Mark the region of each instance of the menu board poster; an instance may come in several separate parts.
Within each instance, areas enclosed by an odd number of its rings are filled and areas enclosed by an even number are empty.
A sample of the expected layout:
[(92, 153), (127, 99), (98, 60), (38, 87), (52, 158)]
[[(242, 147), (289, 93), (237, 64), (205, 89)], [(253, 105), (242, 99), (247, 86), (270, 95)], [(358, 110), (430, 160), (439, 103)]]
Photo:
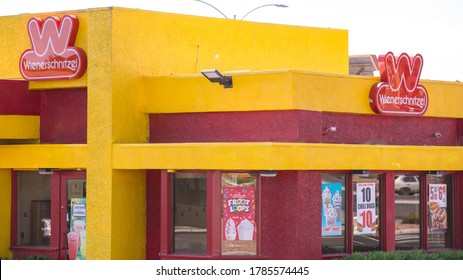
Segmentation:
[(439, 231), (443, 232), (447, 231), (447, 184), (429, 184), (428, 192), (429, 196), (428, 200), (429, 218), (429, 225), (431, 231)]
[(329, 184), (322, 184), (322, 236), (338, 236), (342, 235), (342, 184), (338, 183), (331, 183)]
[(357, 217), (355, 229), (355, 235), (370, 234), (375, 234), (378, 227), (378, 223), (376, 217), (376, 195), (375, 182), (369, 183), (356, 183), (356, 209)]
[(70, 226), (69, 231), (67, 235), (68, 247), (68, 255), (70, 260), (86, 260), (86, 198), (72, 198), (71, 201)]

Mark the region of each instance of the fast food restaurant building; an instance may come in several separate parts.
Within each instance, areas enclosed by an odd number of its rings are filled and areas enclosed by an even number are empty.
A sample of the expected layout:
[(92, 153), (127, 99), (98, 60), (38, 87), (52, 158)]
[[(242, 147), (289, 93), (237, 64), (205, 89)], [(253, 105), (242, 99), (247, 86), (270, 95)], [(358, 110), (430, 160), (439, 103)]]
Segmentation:
[[(266, 24), (118, 8), (103, 8), (86, 10), (0, 17), (0, 258), (21, 258), (39, 256), (60, 259), (317, 259), (343, 256), (354, 252), (408, 250), (451, 250), (463, 248), (462, 200), (463, 196), (463, 83), (418, 80), (422, 67), (426, 67), (426, 57), (388, 53), (377, 58), (382, 77), (349, 76), (348, 33), (344, 30)], [(213, 77), (209, 81), (201, 72), (208, 69), (216, 69), (226, 77)]]

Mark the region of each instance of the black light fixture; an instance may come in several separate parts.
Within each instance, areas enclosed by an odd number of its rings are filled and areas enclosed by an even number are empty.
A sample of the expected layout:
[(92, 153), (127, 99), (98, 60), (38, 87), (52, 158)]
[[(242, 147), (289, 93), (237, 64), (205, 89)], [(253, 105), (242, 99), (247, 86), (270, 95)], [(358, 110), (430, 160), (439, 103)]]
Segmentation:
[(204, 70), (200, 72), (209, 80), (209, 81), (214, 83), (215, 82), (221, 84), (219, 85), (223, 85), (224, 88), (233, 88), (232, 79), (232, 77), (230, 76), (226, 76), (221, 73), (217, 70), (216, 69), (212, 69), (210, 70)]
[(370, 171), (368, 170), (353, 170), (352, 173), (353, 175), (357, 175), (361, 177), (368, 177), (370, 175)]
[(442, 177), (443, 173), (443, 171), (437, 170), (433, 171), (428, 171), (428, 174), (433, 175), (435, 175), (437, 177)]
[(54, 173), (54, 170), (50, 168), (39, 168), (38, 171), (39, 174), (42, 175), (50, 175)]
[(263, 177), (276, 177), (278, 173), (277, 171), (273, 170), (264, 170), (260, 171), (260, 176)]

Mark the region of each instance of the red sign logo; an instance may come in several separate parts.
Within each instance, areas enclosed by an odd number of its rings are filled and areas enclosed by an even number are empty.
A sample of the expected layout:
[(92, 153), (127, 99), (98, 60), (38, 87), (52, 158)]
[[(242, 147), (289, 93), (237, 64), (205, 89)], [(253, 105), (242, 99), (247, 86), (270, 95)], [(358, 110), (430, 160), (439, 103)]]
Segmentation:
[(390, 51), (385, 55), (380, 55), (378, 61), (380, 70), (381, 82), (374, 84), (370, 91), (370, 105), (373, 111), (379, 114), (398, 115), (422, 115), (426, 112), (428, 105), (428, 94), (424, 86), (418, 84), (423, 66), (423, 59), (420, 53), (411, 58), (406, 54), (401, 54), (397, 59)]
[(32, 47), (23, 53), (20, 60), (20, 71), (25, 80), (43, 80), (66, 79), (73, 79), (81, 77), (86, 72), (87, 60), (84, 50), (74, 46), (79, 24), (77, 17), (73, 15), (66, 15), (61, 19), (54, 16), (45, 18), (44, 22), (41, 18), (31, 18), (28, 23), (28, 31)]

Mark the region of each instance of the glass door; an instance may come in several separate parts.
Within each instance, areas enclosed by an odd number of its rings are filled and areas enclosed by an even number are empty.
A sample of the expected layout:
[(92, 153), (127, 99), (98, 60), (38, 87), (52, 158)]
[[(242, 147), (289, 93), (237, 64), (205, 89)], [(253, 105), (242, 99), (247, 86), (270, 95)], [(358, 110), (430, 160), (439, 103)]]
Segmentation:
[(61, 171), (60, 174), (60, 230), (60, 252), (59, 259), (76, 260), (85, 260), (86, 258), (86, 202), (86, 171)]

